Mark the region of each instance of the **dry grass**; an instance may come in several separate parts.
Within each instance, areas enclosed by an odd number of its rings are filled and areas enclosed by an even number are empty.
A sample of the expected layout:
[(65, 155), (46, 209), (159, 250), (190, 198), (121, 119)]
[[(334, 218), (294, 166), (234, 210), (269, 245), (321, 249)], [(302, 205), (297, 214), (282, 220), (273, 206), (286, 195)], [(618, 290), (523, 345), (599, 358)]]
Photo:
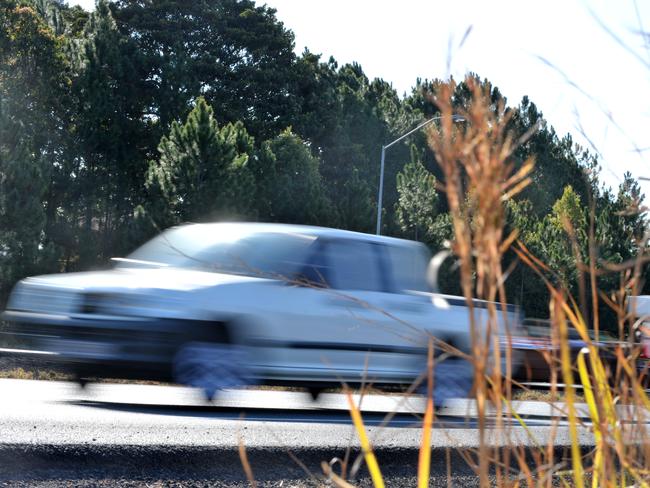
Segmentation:
[(70, 375), (59, 371), (43, 369), (24, 369), (20, 367), (15, 368), (0, 370), (0, 378), (5, 379), (19, 379), (61, 381), (70, 381), (74, 378)]
[[(62, 371), (34, 367), (34, 368), (13, 367), (15, 368), (0, 369), (0, 379), (42, 380), (45, 381), (77, 381), (73, 374)], [(158, 381), (138, 380), (132, 380), (116, 378), (88, 378), (86, 382), (91, 383), (126, 384), (155, 385), (170, 385), (172, 384)]]
[[(512, 401), (532, 401), (549, 402), (563, 402), (567, 399), (562, 391), (540, 390), (515, 390), (512, 395)], [(573, 399), (577, 402), (582, 403), (586, 402), (583, 394), (575, 394)]]
[[(481, 486), (527, 487), (574, 486), (650, 486), (650, 451), (645, 424), (650, 402), (637, 374), (634, 349), (618, 349), (616, 371), (609, 376), (589, 333), (598, 329), (600, 304), (605, 302), (616, 312), (621, 330), (632, 332), (634, 317), (627, 309), (627, 296), (635, 294), (640, 282), (642, 257), (615, 269), (620, 275), (620, 291), (608, 297), (596, 289), (597, 277), (606, 267), (596, 263), (593, 224), (591, 230), (589, 260), (587, 264), (577, 255), (582, 290), (588, 290), (589, 308), (579, 306), (567, 290), (547, 279), (551, 271), (517, 240), (517, 232), (504, 236), (505, 204), (528, 184), (534, 163), (531, 159), (515, 167), (511, 158), (513, 151), (527, 136), (517, 139), (507, 131), (509, 115), (501, 102), (491, 101), (489, 89), (470, 77), (465, 80), (472, 94), (470, 106), (460, 110), (451, 102), (455, 87), (453, 82), (441, 85), (434, 100), (442, 113), (440, 128), (432, 127), (428, 133), (428, 141), (445, 176), (441, 189), (446, 193), (454, 230), (452, 250), (459, 261), (461, 287), (467, 304), (472, 341), (469, 351), (455, 351), (472, 361), (474, 369), (474, 393), (479, 424), (480, 446), (475, 452), (465, 453), (467, 461), (475, 470)], [(555, 351), (551, 361), (551, 389), (546, 393), (524, 391), (513, 394), (510, 348), (505, 348), (506, 358), (500, 358), (499, 336), (508, 335), (503, 254), (510, 249), (516, 253), (520, 261), (534, 270), (546, 283), (550, 297), (552, 339)], [(510, 407), (514, 400), (564, 401), (571, 445), (569, 459), (557, 459), (554, 440), (559, 424), (554, 425), (547, 444), (528, 450), (516, 443), (495, 449), (487, 441), (486, 411), (492, 406), (497, 414), (496, 425), (507, 437), (517, 421), (524, 432), (529, 432), (525, 423)], [(428, 465), (432, 422), (424, 417), (418, 487), (428, 486)], [(586, 345), (574, 366), (568, 343), (569, 328), (575, 329)], [(589, 428), (595, 441), (594, 449), (587, 452), (581, 447), (579, 432)], [(587, 426), (578, 414), (577, 403), (587, 403), (591, 423)], [(475, 309), (472, 302), (477, 298), (489, 301), (487, 314)], [(380, 479), (379, 468), (367, 465), (374, 479)], [(625, 422), (617, 405), (628, 405)], [(453, 123), (453, 115), (461, 115), (466, 122), (462, 124)], [(565, 222), (566, 232), (575, 241), (570, 222)], [(573, 386), (578, 381), (583, 392), (579, 395)], [(362, 425), (356, 420), (359, 435), (364, 436)], [(560, 383), (567, 385), (563, 390), (557, 388)]]
[[(527, 160), (517, 169), (510, 158), (519, 141), (506, 130), (510, 116), (502, 99), (495, 106), (490, 99), (490, 87), (482, 86), (471, 76), (465, 80), (472, 94), (472, 98), (468, 108), (459, 110), (453, 104), (454, 82), (443, 84), (434, 100), (442, 114), (441, 128), (432, 127), (428, 132), (428, 141), (444, 174), (444, 182), (441, 188), (446, 194), (453, 223), (454, 237), (452, 250), (459, 261), (461, 288), (467, 303), (472, 343), (469, 356), (474, 368), (474, 388), (478, 418), (480, 442), (478, 451), (471, 461), (476, 466), (481, 485), (488, 486), (490, 469), (495, 467), (497, 484), (501, 484), (510, 477), (505, 466), (510, 466), (514, 452), (490, 449), (486, 440), (486, 413), (489, 403), (495, 407), (497, 414), (497, 428), (507, 431), (509, 423), (504, 421), (502, 412), (509, 412), (512, 393), (510, 348), (506, 348), (505, 362), (500, 356), (499, 338), (508, 330), (506, 309), (505, 276), (502, 266), (503, 255), (516, 239), (517, 233), (504, 236), (505, 214), (505, 203), (519, 192), (530, 182), (529, 175), (533, 168), (533, 160)], [(475, 298), (488, 300), (487, 315), (478, 313), (472, 304)], [(466, 122), (462, 124), (452, 124), (454, 114), (459, 114)]]

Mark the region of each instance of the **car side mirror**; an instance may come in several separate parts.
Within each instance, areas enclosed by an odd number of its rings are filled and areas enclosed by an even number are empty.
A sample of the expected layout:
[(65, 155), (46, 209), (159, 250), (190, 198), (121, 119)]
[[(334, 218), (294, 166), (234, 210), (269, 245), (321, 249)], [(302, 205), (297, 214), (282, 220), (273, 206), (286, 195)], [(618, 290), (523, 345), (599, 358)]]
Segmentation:
[(438, 283), (440, 269), (445, 260), (451, 256), (452, 256), (452, 252), (447, 249), (440, 251), (430, 260), (427, 271), (427, 281), (433, 293), (440, 294), (439, 281)]

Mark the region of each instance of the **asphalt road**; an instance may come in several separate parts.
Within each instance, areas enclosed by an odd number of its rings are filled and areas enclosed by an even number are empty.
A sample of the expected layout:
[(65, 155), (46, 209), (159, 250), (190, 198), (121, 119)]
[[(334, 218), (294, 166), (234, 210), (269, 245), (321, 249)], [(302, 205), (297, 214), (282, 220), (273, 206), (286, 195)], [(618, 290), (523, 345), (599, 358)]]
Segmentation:
[[(225, 392), (214, 402), (206, 402), (198, 391), (182, 387), (124, 384), (94, 384), (83, 390), (71, 383), (27, 380), (0, 380), (0, 485), (15, 486), (117, 485), (128, 486), (234, 486), (246, 484), (238, 452), (240, 443), (246, 448), (253, 470), (264, 486), (304, 486), (314, 482), (307, 472), (321, 475), (320, 462), (345, 458), (347, 452), (358, 453), (358, 439), (349, 417), (346, 396), (339, 394), (325, 394), (315, 403), (307, 393), (270, 390), (233, 390)], [(369, 436), (392, 486), (412, 486), (417, 469), (417, 453), (421, 440), (421, 414), (425, 406), (422, 398), (397, 395), (368, 395), (359, 400)], [(478, 439), (472, 401), (453, 400), (439, 410), (432, 437), (433, 458), (432, 485), (447, 486), (448, 467), (456, 485), (471, 486), (474, 482), (473, 471), (457, 452), (476, 448)], [(551, 417), (559, 414), (563, 406), (552, 407), (544, 403), (529, 402), (514, 405), (517, 411), (527, 419), (528, 431), (512, 424), (498, 430), (493, 424), (488, 433), (488, 440), (496, 445), (506, 442), (521, 445), (544, 444), (553, 430)], [(561, 419), (554, 442), (559, 451), (568, 444), (568, 432)], [(593, 442), (589, 427), (585, 425), (578, 433), (586, 447)], [(362, 485), (368, 481), (362, 468), (358, 475)]]
[[(338, 448), (356, 444), (356, 436), (349, 417), (347, 399), (343, 394), (324, 394), (315, 403), (307, 393), (288, 391), (264, 390), (231, 390), (224, 392), (213, 402), (206, 402), (199, 391), (183, 387), (133, 384), (90, 384), (84, 391), (73, 383), (25, 380), (0, 380), (0, 445), (87, 445), (198, 446), (229, 447), (238, 445), (240, 437), (249, 447)], [(407, 397), (400, 395), (369, 395), (355, 398), (361, 407), (371, 440), (376, 447), (417, 448), (420, 443), (421, 415), (425, 409), (422, 397)], [(439, 410), (432, 442), (433, 447), (459, 446), (476, 448), (478, 440), (473, 402), (455, 399)], [(515, 405), (520, 415), (528, 416), (527, 424), (532, 432), (542, 444), (551, 424), (552, 408), (544, 403), (529, 402)], [(521, 428), (510, 427), (510, 439), (528, 444), (532, 441)], [(494, 443), (504, 442), (504, 433), (493, 429), (490, 434)], [(556, 442), (565, 445), (567, 441), (561, 430)], [(589, 442), (589, 433), (585, 430), (585, 442)]]

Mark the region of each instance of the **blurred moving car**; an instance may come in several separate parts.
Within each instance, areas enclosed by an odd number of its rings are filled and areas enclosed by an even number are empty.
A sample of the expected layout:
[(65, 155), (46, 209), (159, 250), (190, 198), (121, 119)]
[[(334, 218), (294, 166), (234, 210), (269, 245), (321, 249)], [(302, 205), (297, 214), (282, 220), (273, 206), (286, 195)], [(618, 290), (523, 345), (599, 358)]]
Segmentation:
[[(462, 350), (470, 349), (468, 314), (463, 298), (430, 293), (425, 273), (431, 256), (424, 245), (411, 241), (331, 229), (277, 224), (209, 223), (173, 227), (148, 242), (127, 257), (115, 259), (116, 265), (112, 270), (31, 277), (16, 284), (2, 318), (12, 324), (12, 332), (30, 341), (33, 348), (57, 353), (60, 361), (71, 368), (79, 379), (100, 377), (150, 379), (178, 382), (203, 388), (210, 395), (218, 389), (249, 383), (300, 383), (318, 389), (330, 384), (370, 382), (381, 384), (409, 384), (425, 370), (429, 334)], [(514, 307), (507, 310), (513, 327), (517, 319)]]
[[(512, 348), (521, 352), (521, 363), (514, 378), (519, 381), (548, 383), (551, 379), (551, 366), (555, 363), (559, 375), (559, 343), (552, 341), (552, 325), (550, 320), (542, 319), (527, 318), (523, 321), (522, 328), (523, 336), (512, 337)], [(605, 332), (600, 332), (597, 341), (593, 331), (589, 330), (589, 336), (592, 343), (599, 347), (601, 358), (611, 366), (615, 361), (614, 348), (620, 345), (627, 346)], [(586, 344), (579, 332), (574, 328), (568, 325), (567, 332), (570, 352), (574, 365), (578, 354)]]

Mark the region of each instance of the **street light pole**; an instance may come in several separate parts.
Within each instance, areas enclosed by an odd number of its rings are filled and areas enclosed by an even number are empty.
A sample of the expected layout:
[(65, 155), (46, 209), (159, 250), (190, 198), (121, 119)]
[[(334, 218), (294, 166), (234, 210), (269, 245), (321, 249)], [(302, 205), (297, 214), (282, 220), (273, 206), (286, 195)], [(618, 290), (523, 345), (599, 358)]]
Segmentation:
[(383, 186), (384, 174), (385, 156), (386, 146), (382, 145), (381, 153), (380, 174), (380, 178), (378, 196), (377, 212), (376, 229), (376, 235), (381, 235), (381, 222), (382, 206)]
[[(385, 157), (385, 150), (431, 123), (435, 121), (443, 118), (443, 116), (435, 116), (423, 122), (413, 129), (386, 145), (382, 145), (381, 153), (380, 174), (380, 178), (378, 196), (376, 230), (376, 235), (381, 235), (381, 225), (383, 192)], [(466, 120), (462, 116), (454, 114), (451, 117), (454, 122), (462, 121)]]

